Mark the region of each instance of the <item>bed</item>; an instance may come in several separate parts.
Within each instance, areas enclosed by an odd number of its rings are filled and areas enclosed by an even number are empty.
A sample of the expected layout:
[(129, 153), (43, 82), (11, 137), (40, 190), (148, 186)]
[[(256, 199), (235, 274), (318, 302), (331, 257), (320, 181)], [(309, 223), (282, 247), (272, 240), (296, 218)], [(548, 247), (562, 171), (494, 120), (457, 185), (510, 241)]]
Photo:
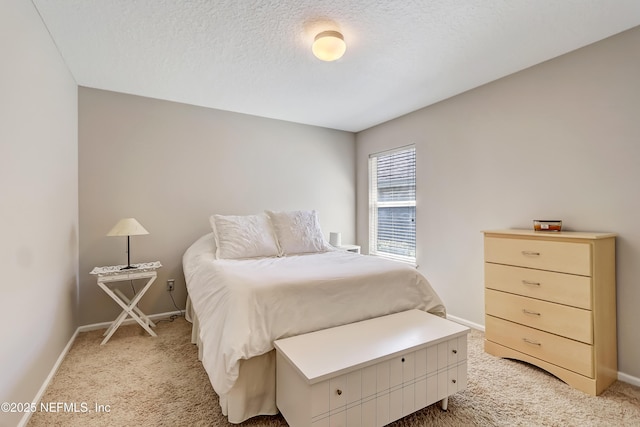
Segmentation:
[(252, 218), (253, 223), (247, 225), (245, 217), (211, 216), (213, 232), (201, 237), (188, 248), (183, 257), (183, 265), (188, 292), (187, 311), (193, 323), (193, 341), (198, 344), (200, 358), (215, 391), (219, 396), (221, 409), (231, 423), (239, 423), (257, 415), (272, 415), (278, 412), (275, 401), (275, 356), (273, 340), (416, 308), (442, 316), (446, 315), (443, 304), (424, 276), (410, 265), (331, 248), (322, 237), (315, 211), (298, 211), (294, 213), (269, 213)]

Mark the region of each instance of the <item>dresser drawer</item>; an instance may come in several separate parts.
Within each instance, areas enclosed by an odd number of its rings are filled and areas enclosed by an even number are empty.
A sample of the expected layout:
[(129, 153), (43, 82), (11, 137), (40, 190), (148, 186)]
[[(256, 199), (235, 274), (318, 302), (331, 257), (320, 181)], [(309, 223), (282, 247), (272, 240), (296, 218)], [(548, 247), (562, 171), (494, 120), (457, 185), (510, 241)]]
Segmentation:
[(486, 339), (501, 344), (505, 346), (588, 377), (593, 377), (593, 348), (589, 345), (569, 339), (487, 315), (486, 320)]
[(524, 325), (590, 344), (593, 342), (591, 311), (516, 295), (498, 291), (487, 289), (485, 298), (486, 314), (515, 322)]
[(512, 238), (485, 237), (485, 261), (487, 262), (539, 269), (543, 270), (561, 272), (586, 276), (591, 276), (591, 247), (589, 243), (540, 240)]
[(485, 263), (485, 287), (525, 296), (586, 309), (592, 309), (591, 282), (592, 278), (588, 277), (539, 270), (491, 263)]

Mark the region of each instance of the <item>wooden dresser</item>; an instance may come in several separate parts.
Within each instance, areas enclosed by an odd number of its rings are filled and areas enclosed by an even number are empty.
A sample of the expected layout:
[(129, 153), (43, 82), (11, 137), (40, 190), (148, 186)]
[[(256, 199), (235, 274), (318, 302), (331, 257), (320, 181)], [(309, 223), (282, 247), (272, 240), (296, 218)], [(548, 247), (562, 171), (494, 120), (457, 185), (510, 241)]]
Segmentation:
[(615, 259), (615, 233), (560, 232), (537, 232), (525, 230), (484, 231), (485, 269), (485, 308), (486, 318), (485, 351), (496, 356), (521, 360), (535, 365), (551, 373), (575, 388), (592, 395), (598, 395), (617, 379), (616, 298)]

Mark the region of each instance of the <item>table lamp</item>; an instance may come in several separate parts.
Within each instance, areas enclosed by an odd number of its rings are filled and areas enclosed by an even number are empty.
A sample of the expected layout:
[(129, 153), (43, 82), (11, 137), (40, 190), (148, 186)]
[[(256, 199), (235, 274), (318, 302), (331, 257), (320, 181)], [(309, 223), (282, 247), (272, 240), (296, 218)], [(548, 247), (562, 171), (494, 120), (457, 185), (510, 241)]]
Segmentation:
[(130, 262), (130, 236), (135, 235), (145, 235), (150, 233), (134, 218), (124, 218), (119, 221), (109, 232), (106, 236), (127, 236), (127, 266), (120, 269), (122, 270), (136, 268), (136, 266), (132, 266)]

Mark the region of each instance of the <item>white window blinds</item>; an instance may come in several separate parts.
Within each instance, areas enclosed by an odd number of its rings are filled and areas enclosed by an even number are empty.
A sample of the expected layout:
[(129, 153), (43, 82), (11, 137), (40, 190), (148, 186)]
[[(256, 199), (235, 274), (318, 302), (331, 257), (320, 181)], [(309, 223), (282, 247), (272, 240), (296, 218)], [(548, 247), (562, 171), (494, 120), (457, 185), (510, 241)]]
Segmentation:
[(416, 190), (416, 173), (415, 148), (413, 147), (371, 155), (369, 161), (369, 254), (415, 263), (416, 257), (416, 204), (415, 200)]

